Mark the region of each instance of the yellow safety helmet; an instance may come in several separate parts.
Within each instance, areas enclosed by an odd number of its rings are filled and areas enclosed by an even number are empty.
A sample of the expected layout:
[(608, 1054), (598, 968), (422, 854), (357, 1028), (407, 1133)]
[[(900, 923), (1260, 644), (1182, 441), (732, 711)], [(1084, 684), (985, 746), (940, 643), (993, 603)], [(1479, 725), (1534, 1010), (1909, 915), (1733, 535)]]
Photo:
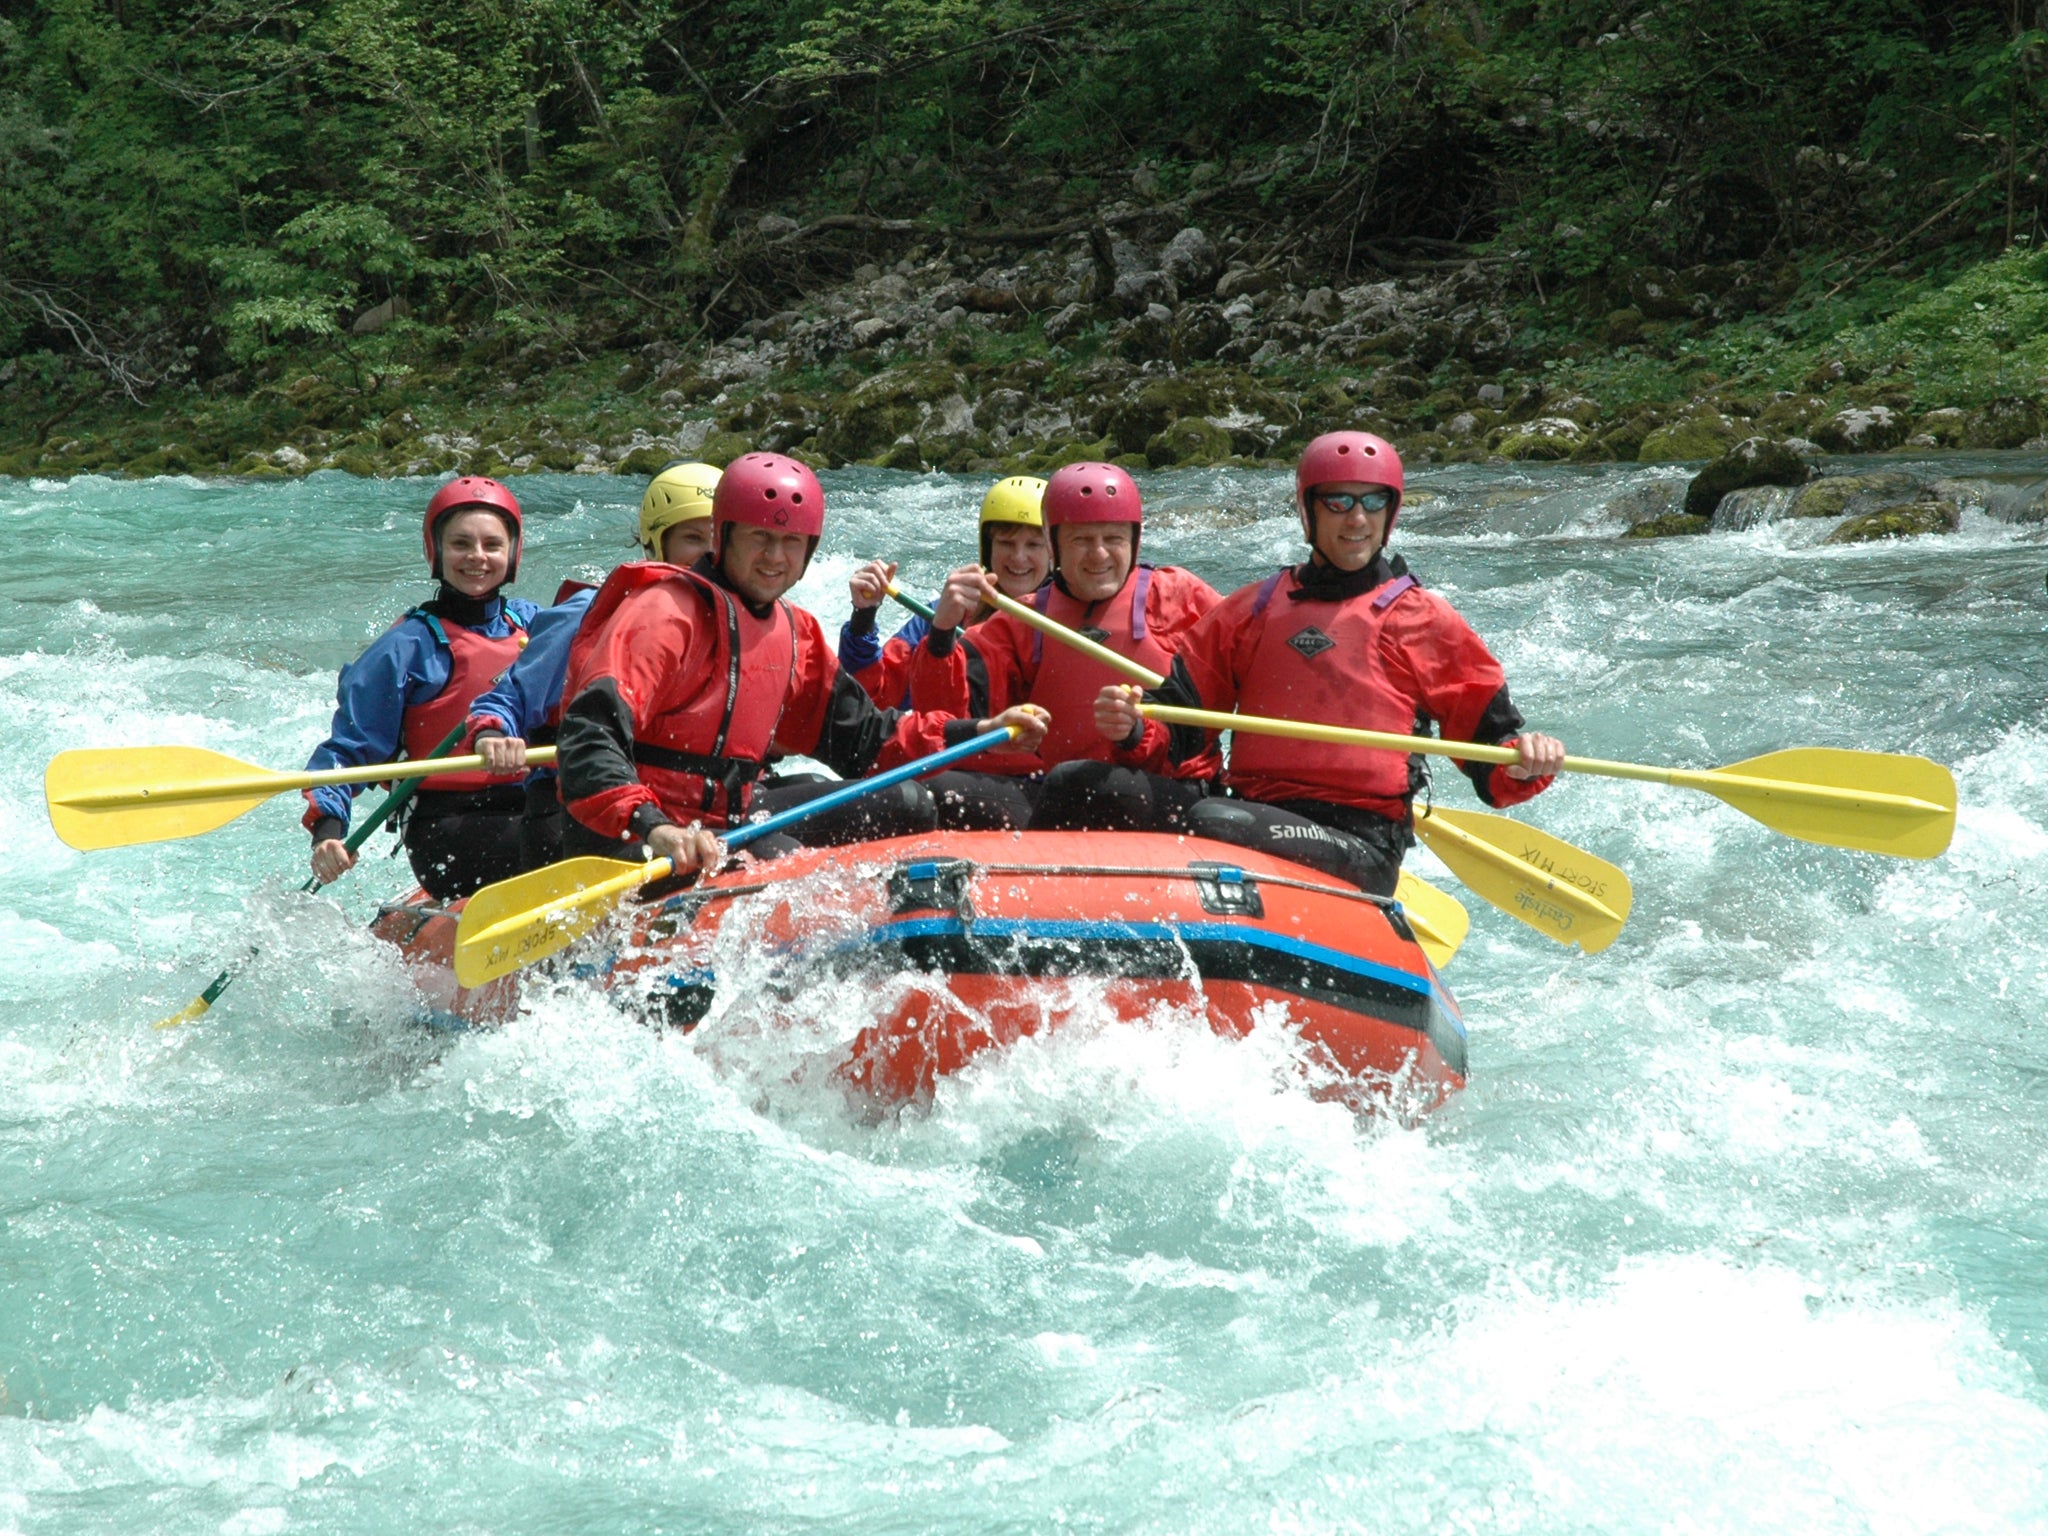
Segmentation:
[(705, 463), (677, 460), (657, 472), (644, 493), (639, 516), (639, 541), (651, 559), (660, 560), (663, 536), (672, 526), (712, 516), (713, 496), (722, 471)]
[(992, 524), (1009, 524), (1043, 528), (1042, 500), (1047, 486), (1046, 480), (1028, 476), (1012, 476), (997, 482), (984, 497), (979, 514), (981, 559), (984, 568), (990, 563)]

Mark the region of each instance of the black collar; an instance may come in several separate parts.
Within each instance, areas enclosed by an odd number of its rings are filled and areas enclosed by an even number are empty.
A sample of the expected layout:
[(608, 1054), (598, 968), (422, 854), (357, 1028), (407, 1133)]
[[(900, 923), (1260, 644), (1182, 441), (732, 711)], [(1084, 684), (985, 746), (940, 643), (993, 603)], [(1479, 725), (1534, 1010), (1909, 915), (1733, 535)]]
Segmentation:
[(1367, 566), (1357, 571), (1345, 572), (1327, 562), (1318, 554), (1294, 570), (1296, 585), (1289, 595), (1293, 601), (1341, 602), (1370, 592), (1387, 582), (1407, 573), (1407, 563), (1397, 555), (1390, 557), (1383, 553)]
[(503, 600), (497, 589), (484, 598), (472, 598), (442, 581), (434, 598), (423, 606), (424, 611), (447, 623), (453, 623), (469, 629), (481, 629), (487, 627), (503, 609)]

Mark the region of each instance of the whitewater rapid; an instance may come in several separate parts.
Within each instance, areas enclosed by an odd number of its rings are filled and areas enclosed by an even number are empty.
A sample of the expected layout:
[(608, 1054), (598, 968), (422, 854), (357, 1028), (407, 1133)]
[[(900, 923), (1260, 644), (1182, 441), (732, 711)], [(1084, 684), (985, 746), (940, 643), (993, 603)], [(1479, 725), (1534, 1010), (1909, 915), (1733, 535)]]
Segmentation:
[[(1564, 780), (1526, 814), (1629, 871), (1636, 905), (1623, 938), (1598, 957), (1561, 950), (1471, 898), (1473, 933), (1448, 973), (1471, 1027), (1472, 1084), (1422, 1125), (1361, 1118), (1303, 1094), (1283, 1030), (1225, 1043), (1188, 1018), (1112, 1027), (1078, 990), (1066, 1028), (980, 1060), (923, 1107), (875, 1122), (802, 1062), (858, 1025), (857, 986), (727, 1011), (688, 1037), (648, 1030), (573, 987), (547, 994), (504, 1030), (449, 1037), (417, 1028), (409, 982), (363, 921), (410, 881), (382, 849), (328, 896), (308, 899), (295, 796), (200, 839), (80, 855), (55, 840), (40, 801), (43, 765), (66, 747), (186, 742), (287, 769), (325, 732), (336, 669), (427, 588), (417, 551), (425, 482), (0, 481), (0, 1475), (0, 1532), (558, 1532), (2048, 1532), (2048, 958), (2048, 531), (1971, 518), (1951, 537), (1841, 549), (1799, 524), (1656, 542), (1618, 542), (1617, 495), (1678, 470), (1634, 468), (1461, 468), (1420, 474), (1396, 543), (1495, 645), (1526, 715), (1590, 756), (1705, 767), (1796, 744), (1918, 752), (1954, 767), (1962, 803), (1951, 851), (1923, 865), (1791, 842), (1701, 795), (1604, 780)], [(890, 553), (918, 591), (971, 552), (976, 482), (859, 470), (826, 477), (833, 522), (799, 597), (837, 627), (855, 560)], [(1219, 470), (1149, 477), (1146, 552), (1231, 588), (1296, 555), (1286, 475)], [(539, 599), (628, 555), (638, 483), (546, 476), (517, 482), (532, 534), (519, 590)], [(148, 1027), (254, 947), (256, 958), (201, 1024), (161, 1034)]]

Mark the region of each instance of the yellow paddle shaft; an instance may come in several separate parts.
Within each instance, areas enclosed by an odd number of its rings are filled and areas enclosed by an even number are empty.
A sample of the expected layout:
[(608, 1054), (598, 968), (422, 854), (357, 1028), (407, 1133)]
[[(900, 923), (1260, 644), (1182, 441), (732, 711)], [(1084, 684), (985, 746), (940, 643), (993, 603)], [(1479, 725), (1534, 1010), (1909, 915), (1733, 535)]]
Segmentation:
[(1015, 600), (997, 590), (990, 589), (987, 600), (999, 610), (1088, 656), (1131, 681), (1145, 687), (1158, 688), (1167, 680), (1136, 662), (1093, 641), (1031, 607)]
[[(1732, 791), (1788, 802), (1852, 810), (1856, 809), (1942, 815), (1948, 808), (1915, 797), (1749, 776), (1720, 770), (1688, 770), (1568, 756), (1560, 764), (1563, 771), (1663, 784), (1715, 794)], [(1458, 760), (1508, 764), (1519, 760), (1515, 748), (1440, 740), (1276, 718), (1148, 703), (1140, 706), (1140, 713), (1162, 722), (1441, 756)]]
[[(475, 754), (456, 757), (433, 758), (288, 774), (260, 772), (238, 777), (221, 777), (184, 785), (73, 792), (56, 797), (55, 803), (81, 810), (137, 804), (176, 804), (267, 796), (291, 790), (350, 783), (373, 783), (483, 768), (483, 756)], [(554, 764), (556, 747), (528, 748), (525, 760), (529, 767)]]

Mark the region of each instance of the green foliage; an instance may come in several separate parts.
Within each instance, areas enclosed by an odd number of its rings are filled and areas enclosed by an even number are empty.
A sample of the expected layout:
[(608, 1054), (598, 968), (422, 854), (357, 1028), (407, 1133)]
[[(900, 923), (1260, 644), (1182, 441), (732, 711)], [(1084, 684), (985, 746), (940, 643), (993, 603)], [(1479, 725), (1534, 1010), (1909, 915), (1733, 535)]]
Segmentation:
[[(412, 349), (458, 339), (481, 354), (575, 329), (609, 339), (730, 325), (738, 293), (758, 313), (802, 280), (745, 245), (761, 214), (844, 212), (944, 226), (1049, 221), (1125, 198), (1215, 197), (1203, 215), (1343, 274), (1443, 241), (1487, 244), (1603, 313), (1632, 268), (1738, 261), (1806, 265), (1809, 297), (1854, 273), (1864, 294), (2048, 235), (2048, 37), (2028, 7), (1931, 7), (1899, 0), (879, 0), (48, 0), (0, 19), (0, 346), (8, 352), (88, 353), (56, 309), (79, 320), (135, 379), (275, 368), (291, 348), (318, 347), (382, 373)], [(1876, 349), (1924, 355), (1937, 334), (1998, 359), (1969, 387), (2002, 387), (2033, 363), (2019, 264), (1983, 278), (2000, 294), (1879, 321), (1819, 302), (1782, 328), (1745, 320), (1729, 336), (1787, 358), (1850, 326)], [(354, 340), (355, 315), (394, 297), (411, 306), (412, 324)], [(1672, 366), (1647, 354), (1602, 362), (1616, 377)]]

